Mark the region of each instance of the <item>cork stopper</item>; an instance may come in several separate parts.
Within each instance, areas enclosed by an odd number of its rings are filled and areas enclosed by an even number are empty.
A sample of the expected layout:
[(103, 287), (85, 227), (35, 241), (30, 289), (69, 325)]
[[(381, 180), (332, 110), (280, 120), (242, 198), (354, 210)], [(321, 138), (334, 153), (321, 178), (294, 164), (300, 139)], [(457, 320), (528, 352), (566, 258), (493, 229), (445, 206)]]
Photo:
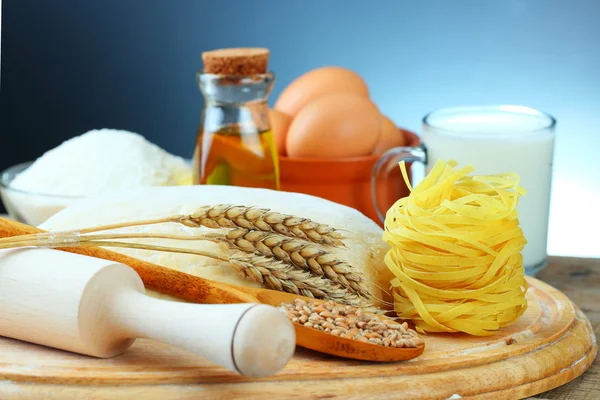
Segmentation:
[(270, 52), (265, 48), (227, 48), (203, 52), (202, 57), (205, 73), (227, 75), (248, 75), (263, 74), (267, 72), (267, 65)]

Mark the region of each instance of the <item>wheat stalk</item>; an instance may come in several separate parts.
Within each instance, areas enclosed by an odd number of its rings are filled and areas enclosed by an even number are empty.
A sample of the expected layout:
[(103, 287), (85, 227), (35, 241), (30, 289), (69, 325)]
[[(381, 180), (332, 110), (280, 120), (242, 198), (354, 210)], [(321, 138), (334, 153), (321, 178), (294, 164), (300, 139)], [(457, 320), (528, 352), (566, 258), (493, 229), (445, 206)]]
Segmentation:
[[(202, 250), (108, 240), (90, 240), (94, 238), (106, 237), (110, 235), (81, 236), (70, 233), (62, 233), (55, 236), (53, 240), (44, 241), (39, 239), (36, 244), (31, 240), (14, 241), (10, 244), (3, 244), (0, 248), (9, 248), (26, 247), (34, 245), (48, 248), (67, 247), (109, 247), (147, 250), (197, 255), (227, 262), (239, 273), (247, 279), (259, 283), (268, 288), (319, 299), (333, 300), (337, 302), (356, 306), (367, 307), (372, 306), (369, 302), (335, 283), (323, 278), (311, 276), (309, 272), (297, 269), (274, 259), (245, 253), (235, 250), (229, 250), (225, 256)], [(177, 235), (166, 235), (138, 234), (148, 238), (165, 237), (171, 239)], [(115, 238), (130, 239), (133, 237), (124, 237), (128, 234), (114, 234)], [(41, 233), (40, 237), (46, 235)]]
[(344, 237), (341, 232), (327, 225), (315, 222), (309, 219), (275, 212), (268, 209), (245, 206), (225, 205), (217, 205), (215, 206), (204, 206), (192, 214), (184, 215), (179, 215), (147, 220), (131, 221), (77, 230), (80, 234), (130, 227), (173, 222), (182, 224), (189, 227), (226, 228), (243, 228), (268, 232), (275, 232), (285, 236), (302, 239), (327, 246), (344, 246), (342, 241)]
[[(192, 228), (200, 227), (215, 228), (242, 228), (267, 232), (274, 232), (284, 236), (302, 239), (326, 246), (344, 246), (343, 240), (344, 236), (341, 232), (327, 225), (315, 222), (309, 219), (275, 212), (268, 209), (245, 206), (225, 205), (218, 205), (214, 206), (204, 206), (194, 213), (187, 215), (178, 215), (146, 220), (131, 221), (68, 231), (83, 234), (124, 228), (166, 223), (179, 223)], [(0, 243), (10, 242), (13, 238), (0, 238)], [(36, 234), (23, 235), (23, 237), (34, 238)]]
[(89, 234), (83, 235), (77, 232), (53, 232), (38, 234), (30, 238), (23, 236), (13, 237), (11, 241), (5, 242), (0, 241), (0, 248), (31, 246), (55, 247), (74, 246), (89, 242), (119, 239), (159, 239), (182, 240), (204, 240), (219, 243), (223, 243), (230, 249), (236, 249), (249, 253), (259, 254), (311, 272), (315, 277), (324, 277), (339, 284), (350, 291), (365, 297), (371, 297), (370, 291), (363, 285), (362, 275), (346, 262), (337, 258), (329, 252), (311, 243), (267, 232), (249, 230), (242, 228), (229, 230), (226, 234), (186, 235), (181, 235), (157, 233), (123, 233)]
[(368, 297), (370, 296), (368, 289), (363, 285), (362, 274), (345, 261), (339, 259), (329, 252), (311, 243), (298, 239), (286, 237), (268, 232), (250, 230), (243, 228), (229, 230), (224, 236), (211, 234), (207, 235), (207, 239), (224, 242), (233, 247), (248, 253), (256, 253), (268, 257), (274, 258), (285, 263), (290, 264), (309, 271), (315, 276), (320, 277), (324, 276), (357, 294)]

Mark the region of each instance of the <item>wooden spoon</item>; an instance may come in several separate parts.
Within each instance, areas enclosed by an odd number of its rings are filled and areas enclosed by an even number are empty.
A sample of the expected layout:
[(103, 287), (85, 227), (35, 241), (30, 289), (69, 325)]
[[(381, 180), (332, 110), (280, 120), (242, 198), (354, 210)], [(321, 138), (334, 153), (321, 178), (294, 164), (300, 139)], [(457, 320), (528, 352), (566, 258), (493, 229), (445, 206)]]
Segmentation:
[[(115, 252), (101, 248), (91, 247), (72, 247), (57, 249), (64, 251), (100, 258), (125, 264), (133, 268), (141, 277), (144, 284), (147, 288), (192, 302), (214, 304), (247, 303), (260, 303), (277, 306), (285, 302), (293, 302), (296, 298), (301, 298), (307, 301), (320, 302), (320, 301), (289, 293), (260, 288), (233, 285), (205, 279), (147, 262)], [(343, 338), (295, 323), (296, 345), (324, 353), (347, 358), (370, 361), (389, 362), (407, 360), (419, 356), (424, 350), (424, 344), (414, 348), (397, 348), (361, 342), (356, 340)], [(0, 238), (36, 233), (46, 232), (37, 228), (0, 217)]]

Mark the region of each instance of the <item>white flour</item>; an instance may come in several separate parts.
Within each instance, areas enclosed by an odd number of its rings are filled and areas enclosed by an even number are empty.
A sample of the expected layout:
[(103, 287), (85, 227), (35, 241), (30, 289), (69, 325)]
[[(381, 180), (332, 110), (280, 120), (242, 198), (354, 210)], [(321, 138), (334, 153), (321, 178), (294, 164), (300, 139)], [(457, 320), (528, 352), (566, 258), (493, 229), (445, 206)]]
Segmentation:
[(128, 131), (108, 129), (101, 129), (91, 131), (66, 141), (59, 146), (47, 152), (33, 163), (27, 170), (17, 176), (11, 184), (10, 188), (31, 192), (63, 196), (83, 196), (87, 197), (118, 190), (152, 186), (167, 186), (190, 183), (191, 177), (191, 169), (182, 158), (170, 154), (148, 141), (140, 135)]

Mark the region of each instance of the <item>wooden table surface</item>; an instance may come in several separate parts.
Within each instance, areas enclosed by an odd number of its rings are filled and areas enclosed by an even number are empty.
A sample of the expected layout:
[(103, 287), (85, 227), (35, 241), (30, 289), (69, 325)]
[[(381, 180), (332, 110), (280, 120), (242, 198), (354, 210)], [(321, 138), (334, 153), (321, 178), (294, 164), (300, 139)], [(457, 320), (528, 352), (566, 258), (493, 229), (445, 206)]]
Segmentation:
[[(551, 257), (549, 266), (535, 277), (555, 287), (567, 295), (588, 317), (592, 325), (597, 338), (600, 331), (600, 259), (569, 258), (563, 257)], [(555, 389), (535, 396), (529, 399), (593, 400), (600, 399), (600, 355), (588, 370), (582, 375), (571, 382)]]

